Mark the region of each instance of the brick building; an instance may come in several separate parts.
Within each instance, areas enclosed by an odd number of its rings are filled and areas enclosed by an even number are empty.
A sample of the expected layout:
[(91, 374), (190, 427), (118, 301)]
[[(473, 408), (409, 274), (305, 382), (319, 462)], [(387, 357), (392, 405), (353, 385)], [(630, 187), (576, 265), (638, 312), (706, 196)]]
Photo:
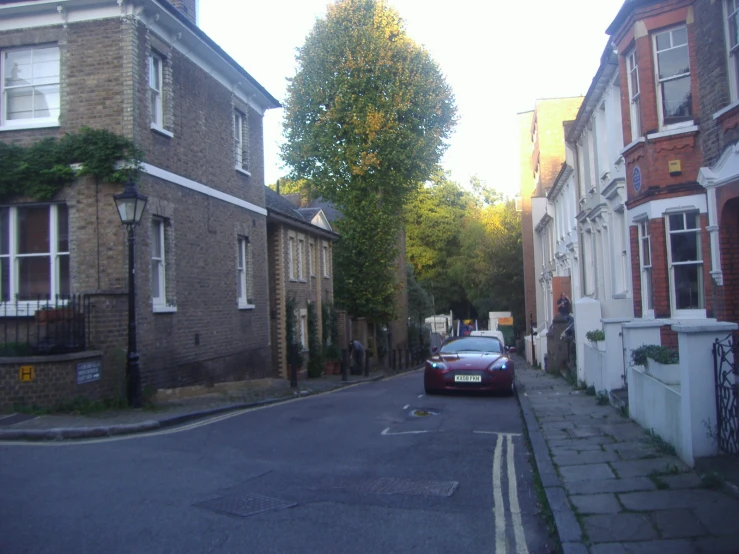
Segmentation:
[[(531, 334), (531, 318), (536, 326), (533, 332), (538, 333), (539, 341), (544, 340), (546, 327), (546, 291), (539, 279), (544, 271), (544, 254), (542, 242), (535, 237), (535, 229), (546, 212), (546, 194), (552, 188), (565, 160), (565, 152), (563, 122), (574, 119), (583, 97), (538, 99), (534, 111), (519, 114), (519, 127), (521, 150), (522, 241), (524, 254), (524, 278), (525, 312), (529, 319), (527, 323), (527, 335)], [(526, 348), (530, 354), (530, 344)]]
[[(136, 237), (138, 337), (144, 387), (166, 388), (274, 375), (271, 363), (267, 233), (262, 124), (265, 110), (280, 107), (276, 99), (197, 27), (197, 0), (153, 1), (69, 0), (60, 5), (37, 2), (3, 2), (0, 6), (0, 70), (4, 76), (0, 109), (0, 140), (24, 145), (87, 127), (109, 130), (132, 140), (145, 154), (138, 188), (150, 198)], [(101, 352), (102, 369), (95, 396), (110, 396), (121, 390), (127, 330), (127, 243), (112, 197), (123, 187), (82, 177), (47, 203), (27, 202), (0, 206), (0, 235), (11, 237), (9, 248), (2, 249), (2, 295), (6, 300), (17, 297), (22, 311), (12, 324), (32, 321), (31, 293), (52, 296), (67, 291), (92, 298), (88, 348)], [(39, 257), (31, 268), (25, 247)], [(87, 394), (73, 387), (65, 393)]]

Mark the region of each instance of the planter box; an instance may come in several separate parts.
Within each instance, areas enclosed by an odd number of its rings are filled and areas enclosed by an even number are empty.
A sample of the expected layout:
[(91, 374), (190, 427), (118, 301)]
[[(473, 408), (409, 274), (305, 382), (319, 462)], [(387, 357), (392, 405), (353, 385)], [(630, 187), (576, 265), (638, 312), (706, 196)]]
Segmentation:
[(680, 364), (662, 364), (650, 358), (647, 358), (646, 373), (665, 384), (672, 385), (679, 385), (681, 382)]
[(341, 361), (336, 360), (331, 360), (333, 361), (328, 361), (324, 363), (324, 375), (337, 375), (341, 373), (340, 368)]

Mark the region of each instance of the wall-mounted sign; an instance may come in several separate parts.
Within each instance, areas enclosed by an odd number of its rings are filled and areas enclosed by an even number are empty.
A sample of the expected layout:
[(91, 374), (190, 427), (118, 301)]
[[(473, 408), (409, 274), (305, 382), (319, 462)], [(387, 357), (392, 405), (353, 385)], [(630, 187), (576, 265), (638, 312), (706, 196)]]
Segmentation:
[(93, 361), (91, 362), (77, 363), (77, 384), (82, 384), (98, 380), (101, 378), (101, 361)]
[(640, 192), (642, 185), (642, 178), (641, 171), (639, 166), (635, 166), (633, 170), (633, 187), (636, 192)]
[(498, 325), (501, 326), (509, 326), (513, 325), (513, 318), (511, 317), (501, 317), (503, 318), (498, 318)]
[(19, 367), (19, 381), (24, 382), (32, 382), (35, 377), (35, 370), (34, 366), (24, 365)]

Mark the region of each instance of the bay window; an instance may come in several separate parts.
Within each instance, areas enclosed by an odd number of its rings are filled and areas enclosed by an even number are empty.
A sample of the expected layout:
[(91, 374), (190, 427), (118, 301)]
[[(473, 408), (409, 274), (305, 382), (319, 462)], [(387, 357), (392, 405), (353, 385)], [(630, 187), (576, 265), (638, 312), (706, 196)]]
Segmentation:
[(657, 86), (658, 104), (661, 126), (666, 127), (684, 122), (692, 122), (692, 99), (687, 28), (683, 26), (658, 33), (654, 37), (654, 41), (657, 75)]
[(641, 288), (641, 293), (643, 316), (653, 313), (654, 308), (653, 299), (652, 272), (651, 246), (650, 229), (649, 221), (645, 220), (638, 223), (639, 241), (639, 249)]
[(636, 55), (636, 49), (634, 49), (626, 56), (627, 74), (628, 90), (630, 106), (630, 121), (631, 125), (632, 141), (637, 140), (641, 135), (640, 93), (640, 89), (638, 71), (638, 65)]
[(688, 212), (668, 215), (666, 219), (667, 225), (667, 246), (670, 288), (670, 297), (673, 314), (682, 310), (704, 310), (703, 269), (699, 212)]
[(725, 9), (727, 46), (729, 77), (731, 101), (735, 101), (739, 99), (739, 0), (726, 0), (724, 4)]

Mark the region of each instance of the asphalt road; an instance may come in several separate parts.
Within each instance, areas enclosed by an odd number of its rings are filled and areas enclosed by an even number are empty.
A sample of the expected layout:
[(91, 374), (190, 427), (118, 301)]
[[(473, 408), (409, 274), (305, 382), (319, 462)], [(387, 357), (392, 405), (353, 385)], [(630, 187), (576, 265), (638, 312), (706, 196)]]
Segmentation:
[(537, 511), (529, 457), (523, 437), (523, 424), (516, 398), (461, 395), (423, 396), (422, 373), (415, 373), (241, 413), (232, 414), (149, 435), (61, 444), (0, 445), (0, 554), (33, 553), (319, 553), (549, 553), (554, 543)]

